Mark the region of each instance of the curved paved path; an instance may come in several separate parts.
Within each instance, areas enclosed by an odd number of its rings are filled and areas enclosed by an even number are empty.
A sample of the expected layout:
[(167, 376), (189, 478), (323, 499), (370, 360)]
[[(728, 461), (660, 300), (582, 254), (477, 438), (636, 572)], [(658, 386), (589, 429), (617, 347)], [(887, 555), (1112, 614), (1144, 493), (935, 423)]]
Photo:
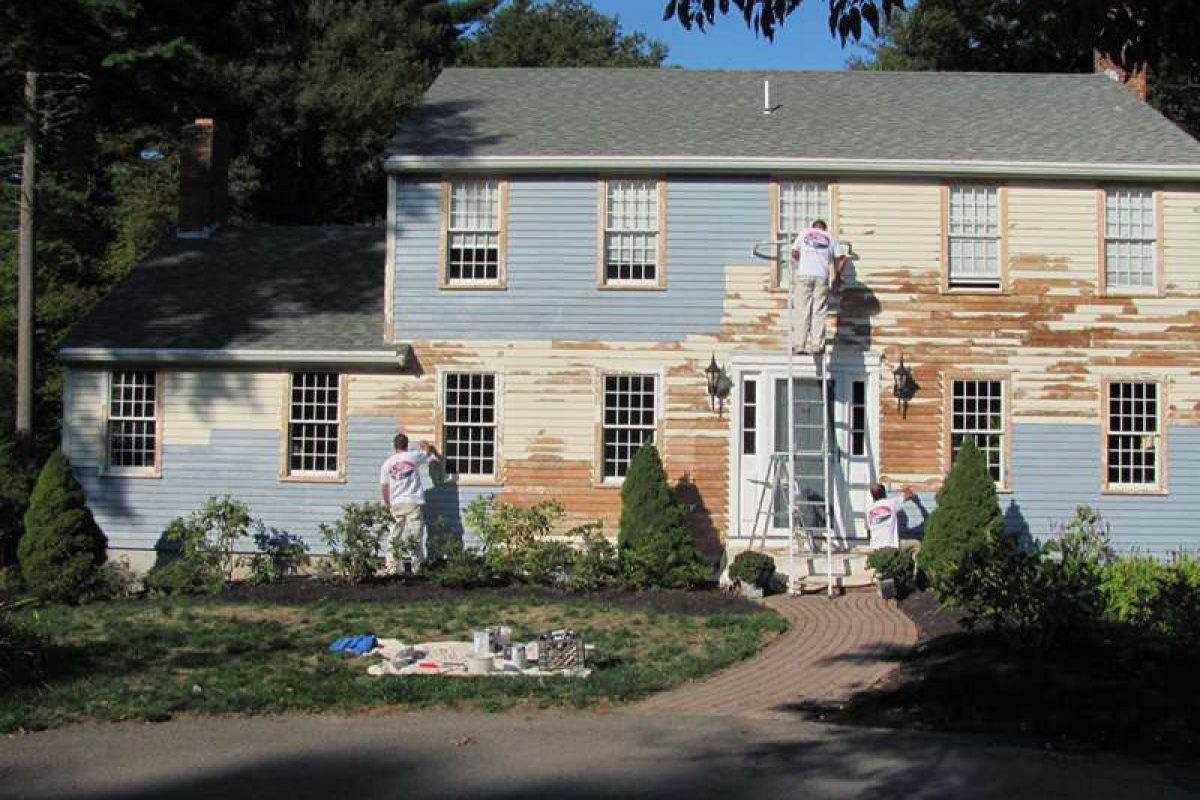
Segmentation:
[(767, 718), (788, 716), (788, 708), (804, 702), (836, 702), (878, 682), (894, 668), (898, 656), (917, 641), (917, 630), (910, 618), (872, 593), (851, 593), (831, 600), (823, 595), (798, 597), (777, 596), (766, 599), (766, 603), (789, 620), (790, 630), (757, 655), (721, 673), (653, 697), (631, 708), (638, 713), (695, 714)]

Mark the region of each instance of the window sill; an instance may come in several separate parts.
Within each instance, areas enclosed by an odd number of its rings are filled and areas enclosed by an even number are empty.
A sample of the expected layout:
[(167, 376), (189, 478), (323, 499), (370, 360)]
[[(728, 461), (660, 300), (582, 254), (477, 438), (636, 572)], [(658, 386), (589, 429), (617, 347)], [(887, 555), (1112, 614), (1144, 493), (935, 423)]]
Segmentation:
[(102, 468), (99, 473), (99, 477), (105, 478), (162, 479), (162, 471), (158, 468)]
[(1134, 497), (1165, 497), (1169, 495), (1169, 491), (1161, 487), (1148, 487), (1143, 489), (1135, 487), (1106, 487), (1101, 490), (1101, 494), (1105, 496), (1112, 496), (1117, 497), (1121, 496)]
[(449, 282), (439, 284), (439, 290), (456, 291), (507, 291), (507, 285), (502, 283), (488, 282), (475, 283), (469, 282)]
[(644, 292), (665, 291), (667, 286), (656, 283), (616, 283), (610, 282), (598, 284), (597, 288), (602, 291), (639, 291)]
[(625, 478), (608, 478), (598, 481), (593, 480), (592, 484), (592, 488), (600, 489), (619, 490), (623, 487)]
[(1008, 294), (1007, 290), (998, 286), (994, 287), (978, 286), (944, 286), (942, 290), (942, 294), (961, 295), (979, 295), (1002, 296)]
[(296, 474), (285, 474), (279, 476), (280, 482), (286, 483), (309, 484), (344, 484), (348, 481), (345, 476), (332, 474), (328, 475), (312, 474), (314, 475)]
[(1108, 298), (1156, 298), (1165, 297), (1164, 293), (1156, 289), (1147, 289), (1143, 290), (1129, 289), (1106, 289), (1101, 292), (1101, 297)]
[(502, 488), (504, 485), (503, 481), (497, 477), (491, 476), (468, 476), (448, 475), (445, 484), (464, 486), (498, 488)]

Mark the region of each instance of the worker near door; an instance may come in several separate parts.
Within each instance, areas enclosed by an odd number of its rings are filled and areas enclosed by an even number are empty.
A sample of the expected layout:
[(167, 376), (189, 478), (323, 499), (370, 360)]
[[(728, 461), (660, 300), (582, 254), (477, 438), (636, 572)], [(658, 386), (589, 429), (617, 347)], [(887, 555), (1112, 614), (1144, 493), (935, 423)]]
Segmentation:
[(870, 483), (869, 490), (873, 501), (866, 513), (866, 521), (872, 548), (899, 547), (899, 524), (898, 513), (905, 502), (912, 501), (914, 497), (912, 489), (908, 487), (901, 488), (899, 496), (888, 498), (886, 490), (879, 482)]
[(828, 231), (826, 221), (818, 219), (812, 222), (811, 226), (797, 236), (792, 245), (791, 256), (793, 267), (793, 322), (795, 337), (794, 343), (799, 353), (823, 353), (825, 348), (828, 299), (830, 288), (838, 285), (848, 259), (845, 254), (840, 254), (841, 245)]

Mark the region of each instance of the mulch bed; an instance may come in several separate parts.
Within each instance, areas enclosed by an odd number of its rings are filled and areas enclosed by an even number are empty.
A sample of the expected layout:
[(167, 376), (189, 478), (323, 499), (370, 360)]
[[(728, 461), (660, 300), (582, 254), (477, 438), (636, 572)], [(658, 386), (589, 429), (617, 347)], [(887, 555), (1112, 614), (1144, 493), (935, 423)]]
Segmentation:
[(899, 606), (919, 627), (920, 638), (913, 650), (902, 657), (900, 667), (882, 684), (857, 695), (844, 705), (806, 708), (805, 712), (835, 723), (913, 729), (980, 733), (1046, 748), (1080, 752), (1115, 752), (1156, 760), (1194, 763), (1200, 753), (1200, 696), (1194, 688), (1200, 669), (1200, 653), (1172, 648), (1167, 643), (1121, 630), (1083, 631), (1062, 638), (1051, 647), (1020, 646), (990, 630), (969, 631), (960, 624), (961, 613), (939, 607), (931, 592), (910, 594)]
[(467, 598), (527, 599), (560, 602), (576, 598), (615, 607), (684, 615), (708, 615), (716, 613), (750, 613), (763, 611), (761, 606), (734, 594), (715, 590), (697, 591), (666, 590), (656, 591), (606, 591), (588, 594), (570, 594), (544, 587), (517, 586), (463, 590), (444, 588), (420, 579), (402, 580), (380, 580), (362, 584), (327, 583), (296, 576), (276, 584), (256, 585), (245, 583), (234, 584), (216, 597), (221, 600), (289, 605), (310, 605), (328, 602), (366, 602), (399, 603), (433, 600), (453, 601)]

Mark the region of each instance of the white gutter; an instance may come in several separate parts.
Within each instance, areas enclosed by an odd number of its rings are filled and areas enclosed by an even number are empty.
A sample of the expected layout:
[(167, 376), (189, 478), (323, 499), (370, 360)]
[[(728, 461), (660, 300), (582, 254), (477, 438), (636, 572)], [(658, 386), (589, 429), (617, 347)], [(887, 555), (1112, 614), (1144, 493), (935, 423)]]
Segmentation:
[(932, 160), (774, 158), (742, 157), (616, 156), (421, 156), (391, 155), (384, 160), (385, 169), (391, 173), (471, 170), (517, 172), (555, 171), (560, 172), (585, 172), (635, 170), (708, 173), (787, 172), (833, 173), (841, 175), (877, 175), (996, 176), (1095, 179), (1200, 180), (1200, 163), (1188, 165), (1063, 162), (936, 161)]
[(391, 350), (357, 351), (323, 350), (297, 351), (273, 350), (227, 350), (172, 348), (107, 348), (69, 347), (59, 351), (58, 360), (69, 363), (95, 363), (128, 362), (164, 364), (248, 364), (285, 365), (308, 364), (359, 366), (380, 366), (403, 367), (411, 350), (407, 345), (400, 345)]

